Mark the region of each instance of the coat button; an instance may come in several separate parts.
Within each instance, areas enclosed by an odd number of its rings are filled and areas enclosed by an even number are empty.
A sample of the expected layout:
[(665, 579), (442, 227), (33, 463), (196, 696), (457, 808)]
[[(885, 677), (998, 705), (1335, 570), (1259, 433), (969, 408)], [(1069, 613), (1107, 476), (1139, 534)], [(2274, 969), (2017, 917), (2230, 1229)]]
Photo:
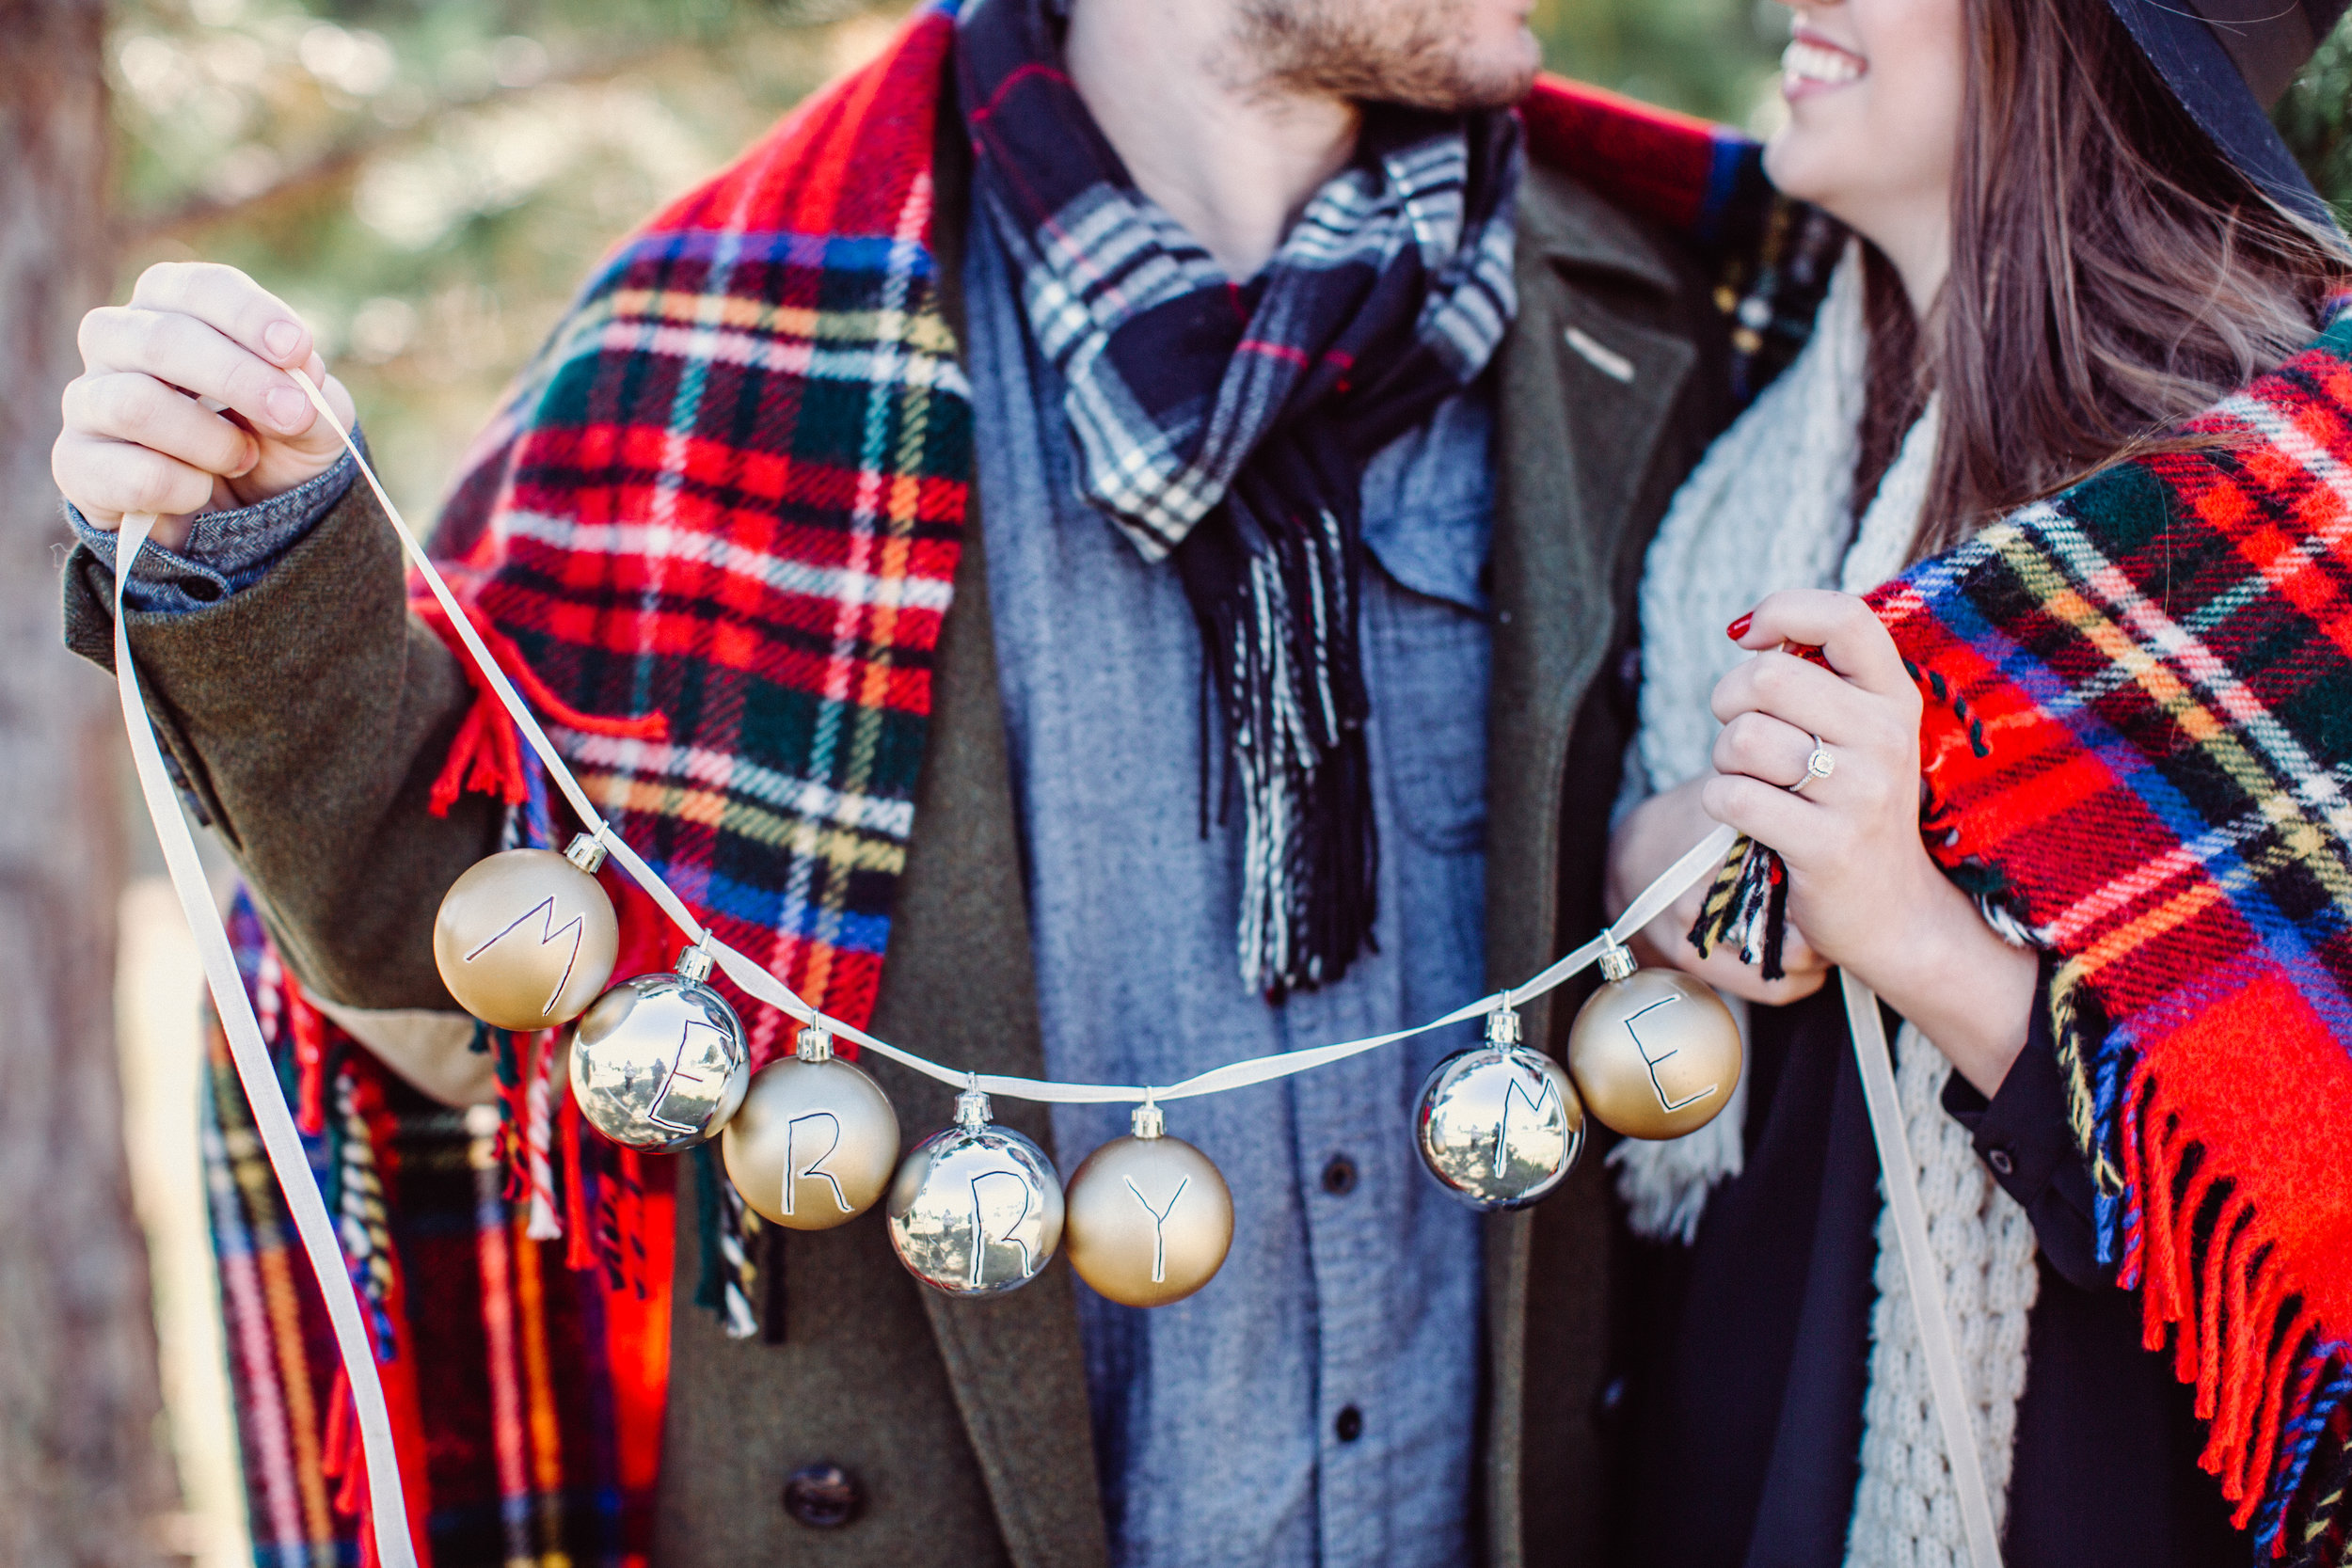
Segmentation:
[(1335, 1420), (1333, 1433), (1341, 1443), (1352, 1443), (1359, 1438), (1363, 1431), (1364, 1419), (1359, 1408), (1352, 1403), (1341, 1409)]
[(2006, 1178), (2014, 1174), (2014, 1161), (2007, 1149), (1995, 1148), (1986, 1154), (1986, 1162), (1998, 1176)]
[(796, 1469), (787, 1479), (783, 1491), (783, 1506), (790, 1518), (809, 1528), (827, 1529), (841, 1528), (855, 1519), (862, 1501), (862, 1490), (853, 1477), (840, 1465), (821, 1460)]
[(1358, 1171), (1354, 1163), (1345, 1154), (1334, 1155), (1324, 1168), (1321, 1177), (1321, 1184), (1326, 1192), (1333, 1196), (1344, 1196), (1354, 1190), (1358, 1181)]

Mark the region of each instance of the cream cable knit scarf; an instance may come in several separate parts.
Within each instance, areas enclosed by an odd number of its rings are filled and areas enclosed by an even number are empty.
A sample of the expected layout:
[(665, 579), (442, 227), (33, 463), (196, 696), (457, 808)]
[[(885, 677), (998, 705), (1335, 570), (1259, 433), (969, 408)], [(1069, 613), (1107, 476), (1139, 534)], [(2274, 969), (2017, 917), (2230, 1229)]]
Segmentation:
[[(1747, 656), (1725, 638), (1723, 627), (1771, 591), (1808, 585), (1864, 592), (1901, 570), (1916, 530), (1934, 447), (1935, 408), (1912, 430), (1856, 530), (1850, 523), (1867, 351), (1859, 259), (1851, 253), (1839, 267), (1807, 349), (1711, 450), (1678, 493), (1647, 557), (1641, 594), (1644, 677), (1633, 788), (1661, 791), (1708, 771), (1718, 725), (1708, 706), (1713, 684)], [(2035, 1242), (2028, 1219), (1980, 1167), (1966, 1132), (1940, 1108), (1950, 1065), (1931, 1044), (1907, 1024), (1896, 1041), (1898, 1089), (1975, 1414), (1996, 1523), (2005, 1515), (2017, 1402), (2024, 1388), (2026, 1319), (2036, 1292)], [(1861, 1469), (1847, 1548), (1848, 1568), (1963, 1568), (1968, 1559), (1891, 1220), (1881, 1209)], [(1624, 1142), (1610, 1157), (1635, 1229), (1646, 1236), (1693, 1238), (1711, 1185), (1740, 1171), (1746, 1104), (1745, 1077), (1731, 1104), (1708, 1128), (1675, 1143)]]

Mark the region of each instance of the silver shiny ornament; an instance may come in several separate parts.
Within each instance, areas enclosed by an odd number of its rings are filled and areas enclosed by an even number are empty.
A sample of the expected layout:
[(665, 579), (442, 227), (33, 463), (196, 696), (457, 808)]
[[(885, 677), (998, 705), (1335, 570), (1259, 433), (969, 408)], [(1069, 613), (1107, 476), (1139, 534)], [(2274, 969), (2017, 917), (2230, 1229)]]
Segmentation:
[(989, 1097), (976, 1089), (959, 1095), (956, 1123), (914, 1148), (900, 1166), (885, 1203), (892, 1243), (902, 1263), (922, 1281), (953, 1296), (983, 1296), (1017, 1289), (1041, 1274), (1060, 1243), (1064, 1218), (1064, 1195), (1051, 1163), (1038, 1145), (1019, 1132), (992, 1123)]
[(543, 848), (516, 848), (491, 855), (468, 869), (449, 889), (437, 912), (433, 937), (437, 967), (451, 994), (468, 1013), (503, 1030), (526, 1031), (559, 1027), (579, 1016), (609, 984), (618, 951), (617, 919), (609, 896), (595, 877), (606, 851), (594, 835), (580, 834), (562, 855)]
[(1427, 1167), (1456, 1197), (1480, 1212), (1523, 1208), (1547, 1196), (1564, 1180), (1580, 1154), (1584, 1135), (1583, 1107), (1565, 1071), (1549, 1056), (1521, 1043), (1520, 1015), (1504, 1006), (1488, 1015), (1485, 1043), (1441, 1059), (1425, 1081), (1415, 1120), (1416, 1144)]
[(685, 1150), (715, 1136), (741, 1104), (750, 1079), (743, 1028), (730, 1005), (706, 983), (713, 961), (701, 947), (689, 947), (680, 957), (675, 973), (641, 975), (612, 988), (583, 1013), (570, 1035), (570, 1074), (573, 1093), (588, 1121), (608, 1138), (631, 1148), (659, 1152)]
[(769, 1222), (797, 1230), (824, 1230), (846, 1223), (873, 1206), (883, 1195), (898, 1159), (900, 1132), (893, 1107), (879, 1086), (856, 1065), (834, 1056), (831, 1037), (822, 1028), (803, 1029), (793, 1056), (773, 1061), (752, 1076), (748, 1092), (722, 1135), (721, 1149), (729, 1178), (747, 1203)]

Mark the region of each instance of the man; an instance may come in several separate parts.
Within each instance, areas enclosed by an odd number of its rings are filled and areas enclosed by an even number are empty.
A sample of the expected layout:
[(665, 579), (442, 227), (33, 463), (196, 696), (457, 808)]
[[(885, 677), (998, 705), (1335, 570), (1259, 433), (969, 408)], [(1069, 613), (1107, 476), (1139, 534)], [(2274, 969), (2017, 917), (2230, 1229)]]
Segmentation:
[[(1537, 62), (1518, 0), (991, 0), (921, 15), (895, 46), (616, 252), (487, 436), (437, 544), (554, 702), (558, 736), (621, 830), (724, 936), (834, 1015), (958, 1068), (1088, 1081), (1166, 1083), (1228, 1060), (1404, 1026), (1527, 974), (1597, 926), (1598, 861), (1623, 740), (1629, 595), (1649, 530), (1744, 377), (1786, 353), (1773, 297), (1749, 293), (1737, 346), (1716, 303), (1762, 276), (1802, 308), (1813, 249), (1761, 276), (1731, 259), (1764, 228), (1752, 159), (1726, 139), (1548, 87), (1516, 119)], [(1478, 1220), (1418, 1170), (1406, 1127), (1421, 1077), (1460, 1032), (1168, 1112), (1233, 1187), (1236, 1236), (1222, 1275), (1195, 1299), (1150, 1313), (1110, 1306), (1057, 1270), (1009, 1297), (951, 1302), (908, 1278), (875, 1224), (758, 1238), (755, 1324), (712, 1163), (677, 1163), (677, 1279), (697, 1255), (733, 1322), (667, 1307), (670, 1173), (585, 1138), (453, 1254), (465, 1142), (415, 1089), (457, 1105), (495, 1094), (429, 958), (439, 894), (505, 834), (561, 835), (541, 806), (434, 793), (469, 770), (469, 687), (434, 631), (406, 611), (389, 531), (278, 367), (323, 369), (298, 319), (244, 277), (192, 265), (151, 271), (125, 309), (93, 312), (55, 464), (87, 542), (67, 568), (69, 638), (105, 657), (108, 530), (129, 509), (193, 514), (142, 563), (131, 637), (168, 748), (250, 879), (292, 999), (368, 1045), (328, 1069), (402, 1165), (389, 1228), (403, 1283), (371, 1297), (405, 1335), (437, 1562), (505, 1560), (1376, 1564), (1596, 1560), (1603, 1512), (1609, 1231), (1595, 1162), (1536, 1212)], [(1065, 1175), (1122, 1117), (998, 1101), (997, 1117), (1049, 1142)], [(246, 1432), (285, 1433), (281, 1514), (298, 1514), (318, 1419), (260, 1415), (246, 1365)], [(938, 1086), (870, 1062), (915, 1137), (947, 1117)], [(667, 732), (621, 739), (601, 721), (656, 713)], [(1530, 1037), (1557, 1045), (1566, 1010), (1534, 1006)], [(786, 1020), (753, 1010), (755, 1050), (774, 1054)], [(1651, 218), (1614, 209), (1593, 187), (1642, 196)], [(660, 929), (624, 911), (652, 967)]]

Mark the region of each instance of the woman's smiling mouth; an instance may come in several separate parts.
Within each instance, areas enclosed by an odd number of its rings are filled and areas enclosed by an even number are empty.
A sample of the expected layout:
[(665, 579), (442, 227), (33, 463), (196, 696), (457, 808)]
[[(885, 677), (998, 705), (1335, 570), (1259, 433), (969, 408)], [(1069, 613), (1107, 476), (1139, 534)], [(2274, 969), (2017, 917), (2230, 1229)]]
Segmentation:
[(1858, 55), (1801, 28), (1787, 46), (1782, 58), (1782, 89), (1784, 97), (1791, 101), (1851, 84), (1867, 73), (1867, 61)]

